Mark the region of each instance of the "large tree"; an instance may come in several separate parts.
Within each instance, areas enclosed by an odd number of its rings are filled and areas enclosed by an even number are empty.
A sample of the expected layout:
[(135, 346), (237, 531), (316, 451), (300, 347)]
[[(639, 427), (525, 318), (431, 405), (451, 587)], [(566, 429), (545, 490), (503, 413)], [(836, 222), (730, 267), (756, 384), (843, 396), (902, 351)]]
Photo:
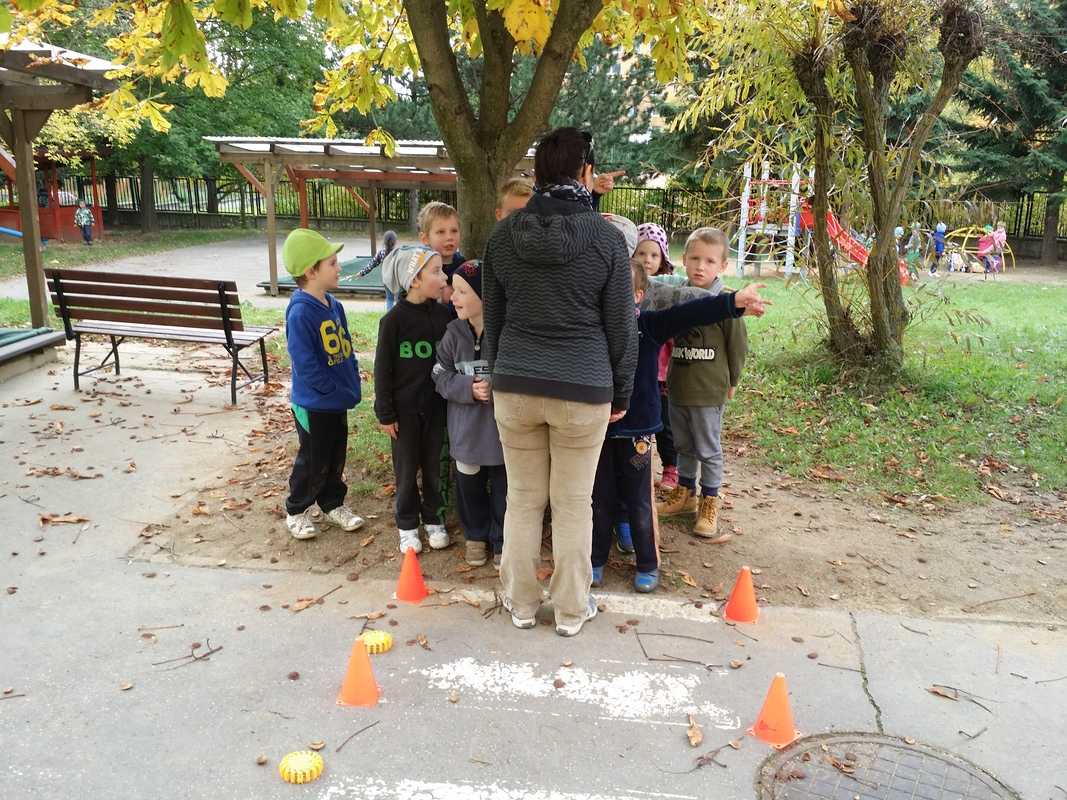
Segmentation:
[[(581, 49), (603, 34), (629, 51), (646, 45), (662, 82), (687, 73), (686, 44), (695, 24), (705, 21), (711, 0), (381, 0), (373, 3), (346, 3), (341, 0), (315, 0), (310, 12), (327, 23), (326, 38), (332, 50), (343, 54), (336, 68), (327, 71), (315, 97), (315, 116), (307, 130), (337, 131), (333, 115), (354, 108), (363, 112), (396, 99), (389, 76), (417, 71), (426, 76), (434, 118), (457, 170), (459, 201), (464, 221), (465, 247), (474, 253), (481, 249), (492, 225), (497, 183), (510, 174), (549, 119), (568, 68)], [(98, 11), (93, 21), (105, 24), (122, 23), (123, 31), (107, 42), (132, 79), (139, 76), (201, 87), (207, 95), (218, 96), (226, 91), (227, 79), (207, 44), (205, 29), (215, 19), (246, 29), (252, 24), (255, 11), (269, 9), (278, 16), (301, 20), (309, 11), (309, 0), (119, 0)], [(18, 35), (32, 35), (41, 16), (61, 14), (62, 0), (21, 0), (15, 18)], [(107, 107), (115, 114), (134, 109), (158, 124), (164, 102), (149, 94), (138, 97), (125, 86)], [(510, 101), (517, 58), (524, 53), (536, 59), (529, 87), (513, 114)], [(473, 104), (459, 72), (457, 51), (482, 59), (483, 65)], [(370, 131), (367, 140), (391, 146), (387, 132)]]
[[(725, 64), (717, 80), (711, 81), (685, 121), (696, 125), (729, 109), (729, 119), (714, 142), (711, 154), (743, 146), (757, 158), (811, 159), (815, 169), (813, 196), (816, 262), (827, 318), (830, 349), (839, 357), (895, 371), (903, 364), (903, 340), (909, 316), (899, 279), (893, 229), (901, 222), (905, 201), (914, 190), (916, 170), (934, 125), (958, 89), (964, 70), (980, 52), (983, 35), (981, 14), (972, 0), (941, 0), (932, 9), (926, 0), (814, 0), (799, 4), (790, 0), (766, 0), (760, 20), (752, 20), (741, 6), (721, 17), (719, 35), (706, 44), (708, 53)], [(860, 307), (844, 298), (831, 252), (826, 220), (833, 183), (862, 190), (876, 237), (864, 271), (865, 303)], [(916, 113), (897, 142), (886, 139), (887, 124), (894, 98), (910, 98)]]
[(1004, 3), (996, 10), (999, 34), (988, 50), (988, 57), (966, 73), (960, 95), (972, 113), (960, 127), (965, 146), (959, 153), (960, 167), (975, 173), (977, 188), (989, 193), (1047, 193), (1042, 246), (1042, 262), (1054, 265), (1058, 259), (1057, 236), (1067, 168), (1067, 129), (1062, 125), (1067, 115), (1067, 4), (1062, 0), (1029, 0), (1025, 3)]

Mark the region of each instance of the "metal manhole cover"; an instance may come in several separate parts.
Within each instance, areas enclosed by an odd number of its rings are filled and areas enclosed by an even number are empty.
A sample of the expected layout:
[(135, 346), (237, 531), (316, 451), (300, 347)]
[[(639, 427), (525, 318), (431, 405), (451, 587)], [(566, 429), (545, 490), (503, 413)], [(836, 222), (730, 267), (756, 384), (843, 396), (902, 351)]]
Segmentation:
[(756, 787), (758, 800), (1018, 800), (1020, 796), (980, 768), (952, 753), (919, 743), (911, 744), (901, 739), (877, 734), (855, 733), (806, 737), (787, 749), (768, 758), (760, 769)]

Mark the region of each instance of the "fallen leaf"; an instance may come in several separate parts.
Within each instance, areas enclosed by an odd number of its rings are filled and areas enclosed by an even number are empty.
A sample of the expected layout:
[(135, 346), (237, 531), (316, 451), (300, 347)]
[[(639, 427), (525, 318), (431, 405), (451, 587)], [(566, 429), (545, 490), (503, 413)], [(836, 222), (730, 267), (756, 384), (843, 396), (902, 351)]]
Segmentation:
[(694, 588), (700, 588), (696, 582), (687, 572), (683, 571), (679, 571), (675, 574), (687, 585)]
[(734, 740), (730, 740), (727, 744), (733, 749), (738, 751), (741, 747), (743, 739), (736, 739)]
[(476, 568), (474, 566), (469, 564), (464, 563), (457, 566), (452, 572), (452, 574), (458, 574), (467, 573), (472, 571)]
[(120, 691), (128, 691), (133, 688), (134, 684), (129, 682), (125, 682), (120, 685)]
[(55, 411), (71, 411), (75, 410), (73, 406), (57, 403), (50, 405), (50, 410)]
[(192, 510), (192, 515), (197, 516), (210, 516), (210, 511), (207, 505), (202, 501), (198, 501), (196, 505)]
[(739, 669), (744, 666), (744, 662), (740, 660), (735, 659), (730, 661), (729, 665), (731, 669)]
[(375, 611), (363, 614), (351, 616), (350, 619), (365, 619), (369, 621), (373, 621), (385, 617), (386, 613), (383, 611)]
[(130, 461), (127, 465), (124, 470), (127, 473), (132, 473), (137, 471), (137, 466), (134, 461)]
[(309, 749), (316, 751), (322, 750), (325, 746), (325, 741), (321, 740), (315, 740), (308, 744)]
[(808, 473), (810, 477), (817, 479), (836, 482), (841, 482), (845, 481), (845, 476), (838, 472), (829, 465), (820, 465), (811, 469)]
[(805, 597), (810, 597), (809, 591), (804, 587), (800, 585), (795, 586), (799, 592)]
[(562, 688), (567, 684), (561, 679), (558, 678), (553, 681), (553, 685), (555, 689), (560, 689)]
[(370, 544), (375, 540), (375, 535), (370, 535), (363, 539), (360, 543), (360, 547), (366, 547)]
[(294, 681), (298, 680), (300, 677), (300, 673), (297, 671), (291, 671), (287, 676), (289, 680)]
[(701, 727), (697, 723), (693, 715), (689, 713), (688, 718), (689, 724), (686, 731), (690, 746), (695, 747), (699, 746), (703, 741), (704, 737)]
[(928, 692), (935, 695), (956, 701), (958, 698), (958, 692), (939, 686), (932, 686), (927, 688)]
[(255, 764), (262, 766), (267, 764), (268, 760), (266, 756), (261, 754), (256, 757)]
[(566, 667), (568, 668), (573, 666), (573, 661), (569, 659), (567, 659), (562, 662), (561, 661), (561, 666)]
[(13, 595), (17, 592), (18, 588), (17, 586), (10, 586), (6, 587), (6, 589), (7, 594), (12, 595)]
[(807, 658), (813, 660), (817, 659), (819, 654), (815, 651), (812, 651), (807, 654)]
[(916, 740), (914, 738), (910, 737), (903, 737), (903, 741), (908, 745), (912, 745), (916, 744)]
[(452, 690), (448, 696), (448, 701), (454, 704), (458, 703), (460, 698), (458, 691)]
[(291, 605), (291, 611), (295, 613), (304, 610), (309, 607), (316, 604), (317, 598), (313, 597), (308, 598), (298, 598), (296, 602)]

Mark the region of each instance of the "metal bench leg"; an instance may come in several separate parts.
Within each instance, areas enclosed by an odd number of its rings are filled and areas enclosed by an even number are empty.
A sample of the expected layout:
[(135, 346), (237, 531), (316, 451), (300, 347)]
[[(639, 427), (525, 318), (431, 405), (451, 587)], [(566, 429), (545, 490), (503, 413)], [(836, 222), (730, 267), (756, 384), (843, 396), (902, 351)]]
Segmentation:
[(269, 381), (267, 357), (265, 346), (265, 339), (260, 339), (259, 343), (263, 368), (263, 379), (265, 386)]
[(231, 404), (236, 406), (236, 385), (237, 373), (239, 365), (238, 354), (239, 351), (235, 350), (231, 352), (231, 354), (233, 361), (231, 372)]
[(76, 345), (75, 349), (74, 372), (74, 387), (76, 391), (80, 391), (79, 369), (81, 350), (81, 341), (80, 334), (75, 334), (74, 337)]
[(112, 353), (114, 357), (115, 372), (116, 376), (120, 375), (120, 367), (118, 349), (118, 343), (115, 336), (109, 336), (112, 346)]

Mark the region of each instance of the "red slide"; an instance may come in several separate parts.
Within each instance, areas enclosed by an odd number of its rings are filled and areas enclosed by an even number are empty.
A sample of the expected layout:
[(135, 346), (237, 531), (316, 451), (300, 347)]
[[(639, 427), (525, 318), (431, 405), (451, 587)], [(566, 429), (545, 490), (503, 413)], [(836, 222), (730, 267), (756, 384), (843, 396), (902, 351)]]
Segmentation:
[[(852, 261), (861, 266), (866, 266), (869, 251), (846, 230), (842, 226), (833, 212), (828, 210), (826, 216), (828, 235), (832, 243)], [(801, 225), (804, 230), (812, 229), (814, 225), (814, 215), (810, 205), (806, 201), (801, 208)]]

